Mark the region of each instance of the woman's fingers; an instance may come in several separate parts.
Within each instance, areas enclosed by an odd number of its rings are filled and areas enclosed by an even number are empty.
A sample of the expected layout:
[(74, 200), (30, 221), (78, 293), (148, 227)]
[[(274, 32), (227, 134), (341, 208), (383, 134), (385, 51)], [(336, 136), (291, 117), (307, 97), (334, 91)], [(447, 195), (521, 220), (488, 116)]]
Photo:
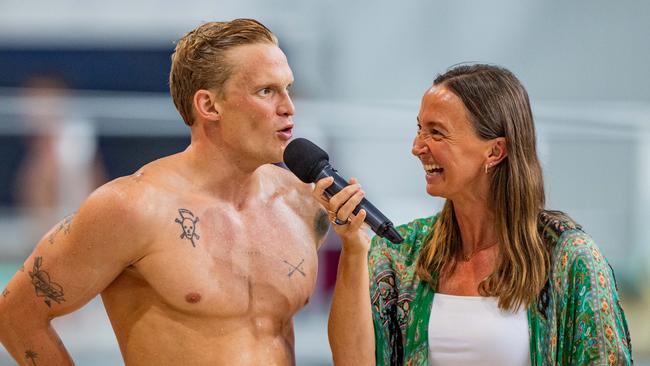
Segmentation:
[[(339, 192), (330, 198), (329, 203), (330, 201), (330, 206), (332, 211), (337, 212), (345, 205), (347, 201), (351, 199), (357, 192), (361, 190), (360, 184), (353, 184), (345, 187)], [(342, 215), (340, 218), (344, 218)]]
[(320, 180), (316, 182), (314, 187), (313, 194), (314, 198), (320, 202), (323, 206), (329, 210), (329, 200), (326, 198), (324, 190), (328, 187), (333, 183), (334, 179), (331, 177), (320, 179)]
[(351, 220), (349, 224), (351, 230), (359, 230), (363, 224), (366, 216), (366, 212), (365, 209), (361, 209), (356, 215), (352, 215), (350, 218)]
[(359, 187), (349, 199), (340, 207), (335, 211), (337, 215), (340, 220), (346, 220), (352, 216), (354, 210), (359, 204), (363, 198), (365, 194), (363, 190)]
[(353, 219), (353, 212), (356, 207), (364, 197), (364, 193), (356, 178), (351, 178), (349, 181), (350, 185), (346, 186), (339, 192), (330, 198), (328, 199), (324, 190), (331, 186), (334, 180), (332, 177), (327, 177), (316, 182), (313, 191), (313, 195), (330, 214), (330, 219), (333, 220), (337, 218), (341, 221), (345, 221), (348, 219)]

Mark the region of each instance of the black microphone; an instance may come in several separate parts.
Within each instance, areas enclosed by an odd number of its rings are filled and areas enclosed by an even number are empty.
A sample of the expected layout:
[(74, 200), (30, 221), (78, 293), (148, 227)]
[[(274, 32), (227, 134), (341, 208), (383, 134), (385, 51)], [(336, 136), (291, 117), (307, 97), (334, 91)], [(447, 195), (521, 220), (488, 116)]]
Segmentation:
[[(329, 163), (329, 157), (327, 153), (309, 140), (302, 138), (296, 138), (289, 143), (285, 149), (283, 157), (286, 165), (300, 180), (306, 183), (313, 183), (323, 178), (330, 177), (334, 177), (334, 183), (324, 190), (330, 197), (342, 190), (348, 184)], [(394, 227), (391, 221), (387, 218), (372, 204), (364, 198), (352, 212), (356, 215), (362, 207), (366, 212), (366, 216), (365, 221), (376, 234), (394, 243), (400, 243), (404, 240)]]

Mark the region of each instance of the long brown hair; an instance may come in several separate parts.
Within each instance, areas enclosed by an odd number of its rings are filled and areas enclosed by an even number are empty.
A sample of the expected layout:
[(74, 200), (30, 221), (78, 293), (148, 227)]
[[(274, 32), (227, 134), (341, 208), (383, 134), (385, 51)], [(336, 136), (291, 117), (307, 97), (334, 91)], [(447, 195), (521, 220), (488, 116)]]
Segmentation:
[[(500, 308), (515, 310), (534, 301), (543, 287), (549, 273), (549, 254), (537, 230), (538, 216), (545, 204), (542, 172), (537, 155), (532, 113), (527, 92), (513, 73), (501, 67), (482, 64), (457, 66), (438, 76), (433, 84), (443, 86), (460, 97), (466, 108), (469, 119), (479, 137), (486, 140), (505, 137), (508, 156), (493, 168), (488, 206), (493, 209), (500, 246), (500, 253), (493, 273), (480, 283), (479, 290), (482, 296), (498, 296)], [(417, 265), (417, 275), (435, 287), (436, 280), (431, 274), (439, 274), (452, 268), (460, 254), (462, 247), (459, 227), (454, 211), (453, 202), (447, 200), (420, 254)]]

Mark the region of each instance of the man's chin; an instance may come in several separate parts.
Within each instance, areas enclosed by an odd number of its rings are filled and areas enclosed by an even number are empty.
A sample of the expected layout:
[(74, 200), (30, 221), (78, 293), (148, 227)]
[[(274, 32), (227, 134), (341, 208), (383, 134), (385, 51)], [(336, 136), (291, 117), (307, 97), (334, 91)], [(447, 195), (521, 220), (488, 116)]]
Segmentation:
[(275, 152), (271, 158), (274, 164), (275, 163), (279, 162), (283, 162), (284, 158), (284, 151), (286, 147), (288, 144), (288, 142), (283, 142), (285, 143), (282, 143), (279, 149)]
[(263, 164), (271, 164), (284, 167), (283, 156), (282, 152), (278, 154), (270, 154), (265, 160)]

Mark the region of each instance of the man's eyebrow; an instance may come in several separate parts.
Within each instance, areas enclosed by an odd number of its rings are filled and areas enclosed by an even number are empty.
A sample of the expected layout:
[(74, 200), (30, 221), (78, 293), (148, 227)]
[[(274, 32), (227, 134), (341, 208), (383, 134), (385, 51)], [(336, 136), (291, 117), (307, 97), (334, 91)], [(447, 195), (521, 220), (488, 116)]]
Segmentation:
[(287, 84), (275, 81), (266, 81), (255, 84), (254, 89), (259, 89), (267, 87), (278, 88), (289, 88), (293, 86), (294, 82), (294, 81), (291, 82)]

